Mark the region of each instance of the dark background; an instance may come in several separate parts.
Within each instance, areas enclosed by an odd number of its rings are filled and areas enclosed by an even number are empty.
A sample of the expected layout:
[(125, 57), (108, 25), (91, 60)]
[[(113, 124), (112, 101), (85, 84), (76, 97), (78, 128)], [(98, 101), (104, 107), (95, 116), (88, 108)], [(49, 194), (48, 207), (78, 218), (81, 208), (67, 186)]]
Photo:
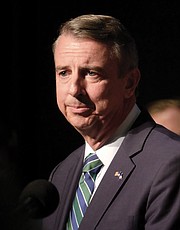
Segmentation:
[[(53, 42), (57, 35), (59, 24), (72, 17), (87, 13), (110, 14), (120, 19), (129, 30), (136, 40), (139, 52), (140, 62), (140, 68), (142, 75), (139, 91), (138, 102), (145, 105), (150, 101), (155, 99), (180, 96), (179, 84), (180, 68), (180, 62), (179, 13), (178, 1), (165, 1), (161, 0), (155, 1), (105, 0), (54, 1), (46, 1), (38, 0), (34, 3), (31, 1), (12, 1), (12, 18), (8, 24), (8, 28), (12, 28), (12, 34), (10, 43), (10, 53), (12, 53), (12, 72), (6, 71), (7, 73), (2, 77), (5, 81), (5, 85), (2, 97), (3, 101), (2, 122), (4, 129), (1, 133), (6, 142), (7, 148), (2, 159), (6, 158), (2, 162), (10, 163), (13, 174), (13, 178), (17, 173), (17, 179), (20, 183), (22, 187), (30, 181), (40, 178), (48, 178), (51, 171), (56, 164), (67, 156), (70, 152), (84, 142), (79, 135), (65, 120), (60, 113), (56, 103), (54, 66), (51, 48)], [(8, 19), (10, 14), (8, 6)]]

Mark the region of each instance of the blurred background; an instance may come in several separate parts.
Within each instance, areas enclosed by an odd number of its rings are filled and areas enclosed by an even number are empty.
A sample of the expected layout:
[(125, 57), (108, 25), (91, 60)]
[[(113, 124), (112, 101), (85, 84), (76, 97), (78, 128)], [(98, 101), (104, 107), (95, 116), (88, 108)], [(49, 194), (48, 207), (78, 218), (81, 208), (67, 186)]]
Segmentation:
[[(8, 5), (8, 22), (7, 27), (12, 29), (12, 34), (10, 37), (10, 43), (7, 44), (12, 54), (12, 66), (10, 66), (12, 72), (7, 71), (2, 77), (5, 84), (2, 88), (2, 92), (1, 131), (2, 148), (0, 161), (3, 169), (1, 175), (5, 176), (9, 175), (9, 180), (5, 179), (7, 185), (7, 181), (11, 181), (21, 189), (26, 184), (30, 181), (40, 178), (48, 179), (51, 170), (73, 150), (83, 143), (81, 136), (67, 123), (60, 113), (56, 104), (55, 85), (55, 78), (53, 58), (51, 50), (51, 46), (56, 36), (60, 24), (66, 20), (81, 14), (90, 13), (107, 14), (112, 15), (120, 19), (134, 37), (136, 41), (139, 52), (140, 61), (139, 65), (142, 75), (139, 91), (138, 102), (145, 105), (152, 100), (156, 99), (180, 96), (180, 86), (179, 82), (180, 70), (180, 47), (179, 6), (178, 1), (162, 1), (164, 0), (152, 1), (110, 0), (91, 0), (87, 1), (81, 0), (53, 1), (47, 1), (37, 0), (35, 3), (31, 1), (17, 1), (11, 3), (12, 14), (9, 13), (10, 9)], [(4, 171), (10, 173), (5, 175)], [(12, 18), (9, 21), (9, 14)]]

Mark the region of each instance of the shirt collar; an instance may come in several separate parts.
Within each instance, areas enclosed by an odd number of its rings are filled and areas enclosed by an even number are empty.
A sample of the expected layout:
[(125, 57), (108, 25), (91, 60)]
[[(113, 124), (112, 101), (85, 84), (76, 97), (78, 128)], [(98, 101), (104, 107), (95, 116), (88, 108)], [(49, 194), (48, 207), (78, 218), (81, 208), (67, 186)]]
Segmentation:
[(84, 157), (86, 157), (89, 153), (94, 152), (96, 153), (104, 165), (107, 164), (107, 160), (108, 158), (108, 162), (112, 160), (116, 153), (125, 136), (140, 113), (140, 109), (138, 108), (137, 104), (135, 104), (132, 109), (123, 122), (118, 128), (114, 134), (106, 144), (96, 151), (93, 150), (90, 145), (86, 142), (85, 143), (85, 153)]

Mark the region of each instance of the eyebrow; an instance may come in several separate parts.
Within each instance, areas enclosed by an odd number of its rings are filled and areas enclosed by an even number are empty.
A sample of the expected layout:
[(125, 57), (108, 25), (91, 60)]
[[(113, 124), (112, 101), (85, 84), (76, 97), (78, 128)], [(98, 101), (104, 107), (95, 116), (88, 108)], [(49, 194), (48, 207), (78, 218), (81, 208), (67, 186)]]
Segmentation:
[(59, 66), (55, 67), (55, 70), (58, 71), (63, 69), (67, 69), (69, 67), (67, 66)]
[[(79, 68), (80, 70), (91, 69), (99, 72), (104, 73), (104, 68), (97, 66), (87, 65)], [(69, 66), (58, 66), (54, 69), (57, 71), (58, 71), (69, 68)]]

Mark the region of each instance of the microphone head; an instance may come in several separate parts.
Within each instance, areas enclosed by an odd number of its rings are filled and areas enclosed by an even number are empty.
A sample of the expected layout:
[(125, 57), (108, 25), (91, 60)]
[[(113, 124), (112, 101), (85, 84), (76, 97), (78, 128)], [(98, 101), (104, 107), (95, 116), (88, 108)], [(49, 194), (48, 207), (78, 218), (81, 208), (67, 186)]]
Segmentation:
[(59, 203), (59, 194), (55, 186), (50, 182), (44, 179), (39, 179), (29, 183), (23, 190), (20, 195), (19, 200), (19, 208), (24, 212), (26, 212), (29, 217), (37, 219), (46, 217), (54, 212), (57, 207)]

